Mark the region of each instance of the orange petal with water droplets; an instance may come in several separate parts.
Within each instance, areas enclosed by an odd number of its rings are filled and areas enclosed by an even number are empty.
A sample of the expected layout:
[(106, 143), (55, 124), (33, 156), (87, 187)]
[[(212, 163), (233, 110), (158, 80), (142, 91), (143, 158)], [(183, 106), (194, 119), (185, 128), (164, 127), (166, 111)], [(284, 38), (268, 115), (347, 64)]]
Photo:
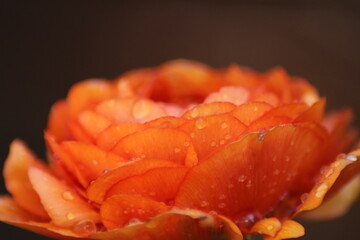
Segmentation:
[(130, 98), (125, 98), (113, 99), (101, 102), (101, 103), (96, 106), (95, 111), (115, 123), (129, 122), (133, 122), (135, 121), (133, 116), (132, 113), (133, 108), (136, 102), (137, 98), (133, 97), (128, 97)]
[(3, 172), (5, 180), (7, 190), (12, 194), (14, 198), (21, 207), (32, 213), (45, 219), (48, 219), (48, 215), (44, 209), (37, 194), (34, 190), (32, 186), (28, 177), (28, 169), (32, 167), (36, 167), (46, 169), (46, 166), (31, 153), (25, 145), (24, 143), (18, 140), (16, 140), (11, 143), (10, 147), (10, 151), (8, 157), (5, 162)]
[(163, 203), (159, 202), (146, 198), (138, 196), (121, 194), (110, 197), (106, 200), (102, 205), (100, 210), (103, 224), (110, 230), (116, 228), (122, 227), (129, 224), (134, 223), (139, 223), (166, 211), (170, 208)]
[(71, 172), (71, 173), (82, 186), (84, 187), (88, 185), (88, 182), (85, 177), (80, 170), (78, 165), (74, 162), (72, 158), (61, 146), (50, 133), (45, 133), (45, 140), (48, 146), (49, 151), (52, 156), (52, 160), (55, 164), (55, 166), (64, 166), (67, 172)]
[(114, 97), (116, 93), (111, 83), (107, 81), (99, 79), (91, 79), (75, 84), (71, 89), (67, 97), (67, 101), (69, 108), (70, 115), (74, 117), (83, 110), (94, 106), (98, 103), (107, 99)]
[(360, 156), (360, 151), (356, 151), (358, 152), (353, 152), (347, 155), (341, 154), (338, 156), (336, 161), (330, 164), (327, 168), (323, 170), (321, 176), (317, 180), (316, 184), (309, 193), (303, 196), (303, 203), (297, 208), (296, 214), (297, 214), (303, 211), (311, 210), (319, 206), (322, 202), (326, 194), (332, 186), (340, 174), (343, 169), (350, 164), (354, 163)]
[(187, 157), (189, 151), (194, 151), (192, 145), (190, 137), (183, 132), (175, 129), (163, 128), (165, 129), (155, 128), (152, 128), (134, 133), (125, 137), (119, 141), (112, 151), (124, 158), (129, 160), (144, 159), (159, 159), (172, 161), (177, 163), (191, 166), (196, 164), (197, 160), (193, 154), (191, 158)]
[(324, 112), (325, 110), (326, 100), (323, 98), (313, 104), (309, 109), (298, 116), (293, 122), (297, 123), (300, 122), (304, 122), (311, 121), (320, 122), (322, 121), (324, 117)]
[(69, 142), (62, 142), (61, 146), (69, 155), (73, 162), (78, 166), (81, 171), (81, 173), (89, 184), (93, 180), (94, 180), (102, 174), (103, 174), (104, 170), (108, 170), (116, 168), (122, 165), (126, 161), (118, 156), (110, 152), (106, 152), (93, 145), (87, 144), (86, 143), (67, 141)]
[(273, 93), (269, 92), (265, 93), (264, 93), (252, 98), (252, 101), (257, 102), (263, 102), (268, 104), (274, 107), (279, 105), (280, 104), (280, 100), (278, 96)]
[(100, 220), (98, 213), (83, 199), (71, 188), (53, 176), (35, 167), (29, 169), (29, 178), (35, 190), (38, 194), (43, 205), (54, 224), (60, 227), (72, 227), (79, 223), (86, 221), (94, 223), (98, 223)]
[(105, 196), (110, 189), (117, 183), (130, 177), (144, 174), (145, 173), (152, 169), (160, 168), (165, 167), (177, 167), (181, 166), (171, 161), (161, 160), (156, 160), (154, 159), (150, 161), (142, 160), (133, 162), (129, 162), (129, 163), (106, 173), (98, 178), (91, 184), (87, 190), (87, 194), (89, 199), (95, 202), (100, 203), (104, 201)]
[(189, 169), (185, 167), (158, 167), (160, 168), (152, 169), (141, 175), (133, 176), (125, 179), (117, 183), (107, 192), (106, 196), (107, 198), (118, 194), (131, 194), (136, 195), (163, 202), (168, 202), (173, 201), (179, 186)]
[(56, 102), (52, 107), (49, 116), (48, 125), (47, 127), (48, 131), (52, 133), (56, 138), (56, 139), (60, 141), (73, 139), (72, 138), (72, 134), (68, 125), (69, 115), (69, 111), (67, 103), (63, 100)]
[(96, 139), (96, 144), (101, 148), (107, 151), (111, 150), (122, 138), (126, 136), (141, 130), (145, 129), (145, 127), (143, 124), (135, 123), (119, 123), (121, 124), (113, 125), (109, 126), (109, 127), (100, 133), (98, 135)]
[(259, 221), (255, 223), (252, 227), (250, 231), (252, 233), (257, 233), (262, 235), (266, 235), (272, 237), (274, 237), (281, 229), (281, 224), (280, 220), (274, 217), (270, 218), (266, 218)]
[(189, 121), (179, 128), (184, 131), (190, 135), (196, 151), (197, 155), (200, 160), (216, 151), (221, 148), (225, 145), (239, 138), (244, 131), (246, 130), (246, 126), (237, 119), (229, 114), (224, 114), (222, 115), (216, 115), (207, 117), (203, 117), (195, 119)]
[[(215, 211), (232, 219), (236, 219), (247, 214), (247, 209), (255, 209), (261, 213), (268, 211), (270, 207), (277, 203), (284, 192), (292, 190), (293, 186), (299, 184), (303, 187), (309, 187), (296, 176), (301, 176), (305, 172), (309, 172), (319, 169), (323, 144), (325, 137), (319, 138), (310, 123), (297, 126), (289, 125), (279, 126), (265, 133), (249, 133), (241, 139), (226, 146), (189, 170), (175, 200), (175, 206), (195, 208), (210, 211)], [(310, 152), (302, 151), (307, 144), (311, 146)], [(241, 229), (247, 229), (240, 222)], [(264, 197), (268, 201), (263, 201)]]
[(81, 126), (88, 134), (94, 138), (96, 138), (99, 133), (100, 133), (109, 126), (111, 125), (111, 122), (107, 119), (99, 114), (95, 113), (96, 112), (89, 110), (88, 110), (81, 112), (78, 116), (78, 121)]
[(31, 214), (23, 209), (11, 198), (7, 196), (0, 196), (0, 221), (37, 233), (43, 235), (53, 238), (58, 239), (69, 239), (73, 240), (76, 239), (84, 239), (76, 233), (69, 229), (65, 228), (61, 228), (56, 226), (52, 223), (45, 222), (41, 219), (37, 218), (37, 216)]
[(91, 143), (93, 142), (93, 138), (83, 129), (77, 121), (73, 120), (72, 120), (68, 122), (69, 127), (72, 133), (74, 139), (78, 141), (86, 142), (87, 143)]
[(272, 106), (264, 102), (252, 102), (250, 103), (241, 105), (237, 107), (230, 113), (246, 125), (248, 125), (265, 114), (268, 111), (272, 108)]
[(264, 236), (264, 240), (280, 240), (292, 238), (297, 238), (303, 236), (305, 233), (304, 227), (300, 224), (292, 220), (286, 220), (281, 223), (281, 229), (274, 237), (270, 236)]
[(232, 111), (236, 107), (234, 104), (227, 102), (214, 102), (210, 103), (206, 103), (197, 105), (193, 108), (187, 111), (183, 114), (182, 118), (189, 119), (195, 119), (193, 118), (203, 117), (225, 113)]

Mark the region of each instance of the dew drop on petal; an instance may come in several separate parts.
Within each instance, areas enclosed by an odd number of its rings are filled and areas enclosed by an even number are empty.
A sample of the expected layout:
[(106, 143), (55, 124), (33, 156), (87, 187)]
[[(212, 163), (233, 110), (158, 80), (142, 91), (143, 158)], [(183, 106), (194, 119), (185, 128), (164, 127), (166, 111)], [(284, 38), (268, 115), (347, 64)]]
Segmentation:
[(246, 179), (246, 176), (244, 175), (240, 175), (238, 178), (238, 182), (239, 182), (243, 183)]
[(351, 154), (347, 155), (346, 159), (350, 161), (357, 161), (357, 157), (355, 155)]
[(206, 123), (204, 119), (202, 118), (200, 118), (196, 120), (195, 123), (195, 127), (200, 130), (200, 129), (204, 129), (206, 127)]
[(334, 172), (335, 171), (331, 168), (326, 172), (325, 177), (326, 178), (330, 177)]
[(179, 148), (175, 148), (174, 151), (176, 153), (178, 153), (182, 150)]
[(268, 231), (269, 231), (273, 230), (274, 226), (273, 225), (269, 225), (266, 227)]
[(275, 169), (274, 171), (274, 175), (279, 175), (280, 172), (279, 169)]
[(184, 141), (184, 147), (189, 147), (190, 146), (190, 142), (186, 141), (185, 143)]
[(96, 160), (94, 160), (92, 161), (93, 165), (98, 165), (98, 161)]
[(214, 141), (212, 141), (210, 145), (213, 147), (215, 147), (216, 146), (216, 142)]
[(207, 201), (201, 201), (200, 206), (204, 208), (205, 207), (209, 205)]
[(218, 208), (222, 209), (226, 207), (226, 204), (224, 203), (219, 203), (218, 206)]
[(308, 198), (309, 194), (307, 193), (305, 193), (301, 195), (300, 199), (303, 204)]
[(328, 189), (328, 187), (326, 183), (322, 183), (317, 189), (315, 195), (318, 198), (322, 198), (324, 196)]
[(223, 200), (226, 199), (226, 195), (225, 194), (221, 194), (219, 197), (219, 200)]
[(103, 174), (105, 174), (111, 171), (109, 170), (111, 169), (104, 169), (103, 172)]
[(232, 137), (231, 136), (230, 134), (226, 134), (225, 137), (226, 140), (228, 140)]
[(75, 216), (73, 213), (69, 212), (70, 213), (67, 213), (66, 217), (68, 220), (72, 220), (76, 217)]
[(228, 184), (228, 188), (230, 189), (234, 187), (234, 185), (232, 184)]
[(97, 230), (97, 228), (94, 222), (90, 220), (84, 220), (79, 222), (73, 226), (73, 231), (78, 234), (81, 235), (89, 235), (95, 233)]
[(246, 184), (246, 187), (249, 188), (252, 186), (252, 181), (250, 180), (248, 180)]
[(129, 221), (129, 225), (131, 225), (141, 223), (141, 221), (137, 218), (131, 218)]
[(220, 145), (224, 145), (225, 144), (225, 140), (221, 140), (220, 143)]
[(213, 215), (212, 216), (219, 214), (215, 211), (211, 211), (210, 210), (209, 215)]
[(70, 201), (74, 199), (74, 198), (73, 194), (69, 191), (66, 191), (62, 193), (62, 195), (63, 199), (68, 200)]
[(192, 118), (196, 118), (199, 114), (199, 110), (197, 108), (193, 108), (195, 109), (191, 110), (190, 114)]
[(227, 123), (225, 122), (221, 124), (221, 128), (224, 129), (228, 127)]
[(193, 138), (195, 138), (195, 133), (191, 132), (193, 133), (190, 133), (190, 137)]

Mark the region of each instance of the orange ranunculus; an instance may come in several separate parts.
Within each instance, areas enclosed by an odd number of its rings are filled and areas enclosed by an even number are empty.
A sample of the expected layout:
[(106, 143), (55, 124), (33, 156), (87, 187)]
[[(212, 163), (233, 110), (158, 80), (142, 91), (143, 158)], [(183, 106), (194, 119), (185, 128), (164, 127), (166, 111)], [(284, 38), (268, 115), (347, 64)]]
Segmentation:
[[(263, 74), (233, 65), (223, 70), (215, 70), (196, 62), (178, 60), (153, 68), (131, 71), (111, 82), (100, 79), (93, 79), (81, 82), (72, 87), (66, 99), (57, 102), (52, 109), (45, 137), (49, 150), (50, 166), (41, 163), (18, 139), (13, 142), (4, 169), (5, 184), (12, 197), (0, 197), (0, 220), (36, 232), (57, 238), (74, 239), (179, 239), (239, 239), (252, 234), (262, 234), (266, 240), (298, 237), (304, 234), (303, 226), (291, 219), (301, 212), (317, 208), (325, 198), (325, 205), (317, 210), (308, 212), (303, 216), (317, 218), (334, 217), (343, 213), (358, 191), (360, 166), (358, 159), (360, 148), (344, 155), (351, 148), (356, 137), (356, 132), (347, 130), (352, 113), (347, 109), (324, 116), (325, 99), (319, 97), (316, 89), (303, 79), (291, 77), (280, 67)], [(344, 191), (352, 196), (351, 200), (343, 197)]]

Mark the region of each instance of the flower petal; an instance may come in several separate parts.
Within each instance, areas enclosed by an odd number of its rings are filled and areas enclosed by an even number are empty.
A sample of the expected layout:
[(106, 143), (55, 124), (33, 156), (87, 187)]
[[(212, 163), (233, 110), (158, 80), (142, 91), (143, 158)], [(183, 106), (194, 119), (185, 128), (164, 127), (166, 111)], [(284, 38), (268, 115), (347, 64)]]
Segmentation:
[(281, 229), (281, 224), (280, 220), (274, 217), (270, 218), (266, 218), (259, 221), (255, 223), (252, 227), (250, 231), (252, 233), (257, 233), (262, 235), (266, 235), (272, 237), (274, 237)]
[(323, 120), (324, 116), (326, 102), (327, 101), (323, 98), (313, 104), (309, 109), (298, 116), (294, 121), (296, 123), (300, 122), (304, 122), (311, 121), (320, 122)]
[(249, 91), (244, 88), (231, 86), (224, 86), (226, 87), (222, 87), (219, 91), (212, 93), (205, 98), (204, 103), (223, 102), (227, 102), (232, 103), (238, 106), (239, 105), (246, 103), (249, 99), (250, 95)]
[(69, 119), (69, 111), (67, 103), (63, 100), (56, 102), (52, 107), (49, 116), (48, 124), (47, 128), (49, 132), (50, 132), (55, 136), (58, 141), (66, 140), (70, 140), (72, 138), (72, 134), (67, 123)]
[(178, 163), (193, 166), (197, 161), (192, 154), (190, 158), (187, 152), (194, 151), (192, 145), (190, 137), (183, 132), (175, 129), (163, 128), (165, 129), (151, 128), (134, 133), (123, 138), (119, 142), (112, 151), (124, 158), (129, 160), (142, 159), (159, 159), (172, 161)]
[(179, 187), (189, 169), (185, 167), (161, 167), (150, 170), (141, 175), (133, 176), (120, 181), (116, 184), (107, 192), (106, 196), (107, 198), (117, 194), (132, 194), (167, 203), (174, 200), (176, 194)]
[(266, 236), (265, 235), (264, 240), (279, 240), (293, 238), (297, 238), (303, 236), (305, 233), (304, 227), (300, 224), (292, 220), (286, 220), (281, 223), (281, 229), (274, 237), (270, 236)]
[(194, 119), (189, 121), (179, 128), (189, 134), (192, 139), (198, 157), (200, 161), (217, 150), (221, 148), (225, 145), (239, 138), (241, 134), (246, 130), (246, 126), (237, 119), (229, 114), (222, 114)]
[(74, 232), (70, 229), (60, 228), (51, 223), (43, 222), (35, 216), (26, 211), (19, 206), (17, 204), (12, 198), (5, 196), (0, 196), (0, 221), (34, 232), (39, 234), (58, 239), (68, 239), (72, 240), (77, 239), (83, 239), (78, 234)]
[(132, 223), (132, 221), (136, 221), (136, 223), (143, 221), (155, 216), (168, 210), (170, 208), (163, 203), (152, 200), (144, 197), (137, 196), (131, 195), (122, 194), (118, 195), (115, 195), (109, 198), (102, 204), (101, 209), (101, 215), (103, 224), (109, 229), (119, 228)]
[[(300, 126), (287, 125), (279, 126), (266, 133), (250, 133), (244, 136), (241, 140), (231, 143), (194, 167), (190, 170), (180, 188), (175, 202), (175, 206), (195, 208), (209, 211), (213, 210), (231, 218), (236, 219), (247, 214), (249, 209), (255, 209), (261, 213), (267, 211), (272, 206), (278, 202), (282, 194), (286, 191), (291, 191), (294, 185), (300, 185), (307, 188), (307, 183), (299, 181), (303, 173), (315, 169), (319, 169), (321, 158), (322, 146), (324, 139), (318, 137), (311, 124), (298, 125)], [(302, 151), (306, 146), (311, 146), (310, 152)], [(265, 196), (268, 201), (263, 201)]]
[(141, 130), (145, 129), (145, 127), (143, 124), (135, 123), (119, 123), (121, 124), (113, 125), (109, 126), (109, 127), (100, 133), (98, 135), (96, 139), (96, 144), (101, 148), (107, 151), (112, 149), (119, 141), (121, 139), (126, 136)]
[(71, 88), (67, 97), (67, 102), (69, 105), (69, 111), (71, 116), (75, 116), (84, 109), (93, 107), (95, 105), (100, 102), (115, 96), (115, 90), (110, 82), (100, 79), (91, 79), (78, 83)]
[(13, 196), (14, 198), (21, 207), (32, 213), (45, 219), (48, 219), (49, 217), (43, 207), (37, 194), (34, 190), (30, 182), (28, 175), (28, 169), (32, 167), (37, 167), (42, 169), (46, 169), (45, 165), (32, 154), (25, 145), (24, 143), (19, 140), (16, 140), (11, 143), (10, 147), (10, 151), (8, 157), (5, 162), (4, 169), (4, 176), (7, 189)]
[(61, 227), (72, 227), (84, 221), (92, 222), (94, 224), (100, 221), (98, 213), (72, 189), (56, 178), (42, 170), (33, 167), (29, 169), (29, 177), (31, 182), (41, 201), (54, 224)]
[(202, 117), (221, 114), (229, 112), (236, 108), (237, 107), (233, 104), (229, 102), (214, 102), (210, 103), (205, 103), (194, 106), (193, 108), (187, 111), (183, 114), (182, 118), (188, 119), (192, 119)]
[(249, 125), (254, 121), (259, 118), (272, 108), (272, 106), (264, 102), (252, 102), (250, 103), (241, 105), (237, 107), (233, 110), (231, 114), (241, 121), (243, 123), (248, 126)]
[(153, 159), (150, 161), (142, 160), (131, 162), (123, 166), (108, 172), (101, 176), (92, 183), (87, 190), (87, 194), (90, 200), (99, 203), (103, 202), (108, 191), (116, 184), (121, 181), (133, 176), (142, 175), (150, 170), (165, 167), (177, 167), (182, 166), (173, 162), (165, 160), (157, 160)]
[(111, 124), (111, 122), (104, 117), (99, 114), (95, 113), (96, 112), (89, 110), (85, 110), (87, 111), (82, 111), (78, 116), (78, 121), (82, 128), (90, 135), (94, 138)]

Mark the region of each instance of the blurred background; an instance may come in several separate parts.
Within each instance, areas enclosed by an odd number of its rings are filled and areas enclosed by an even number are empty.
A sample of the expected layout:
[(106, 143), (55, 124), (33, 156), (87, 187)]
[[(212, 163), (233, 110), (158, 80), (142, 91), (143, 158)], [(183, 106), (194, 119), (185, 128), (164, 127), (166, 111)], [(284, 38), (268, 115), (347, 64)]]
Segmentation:
[[(60, 98), (64, 98), (70, 86), (76, 82), (87, 78), (98, 77), (113, 78), (130, 69), (161, 64), (165, 61), (177, 58), (186, 58), (204, 62), (213, 67), (224, 67), (234, 62), (262, 72), (277, 65), (285, 67), (290, 74), (304, 77), (320, 89), (321, 95), (327, 96), (329, 108), (353, 107), (356, 117), (354, 124), (360, 128), (360, 4), (356, 1), (341, 0), (307, 1), (284, 0), (214, 1), (107, 1), (58, 1), (34, 0), (30, 1), (4, 0), (0, 2), (0, 58), (1, 62), (0, 75), (1, 82), (0, 93), (0, 154), (1, 168), (7, 155), (9, 143), (15, 138), (23, 139), (41, 157), (45, 156), (43, 133), (51, 104)], [(345, 217), (335, 220), (318, 223), (305, 223), (307, 234), (302, 239), (312, 240), (319, 239), (335, 240), (340, 239), (360, 239), (358, 227), (360, 220), (360, 200)], [(0, 223), (0, 233), (8, 239), (49, 239)], [(3, 179), (0, 179), (0, 194), (5, 193)]]

